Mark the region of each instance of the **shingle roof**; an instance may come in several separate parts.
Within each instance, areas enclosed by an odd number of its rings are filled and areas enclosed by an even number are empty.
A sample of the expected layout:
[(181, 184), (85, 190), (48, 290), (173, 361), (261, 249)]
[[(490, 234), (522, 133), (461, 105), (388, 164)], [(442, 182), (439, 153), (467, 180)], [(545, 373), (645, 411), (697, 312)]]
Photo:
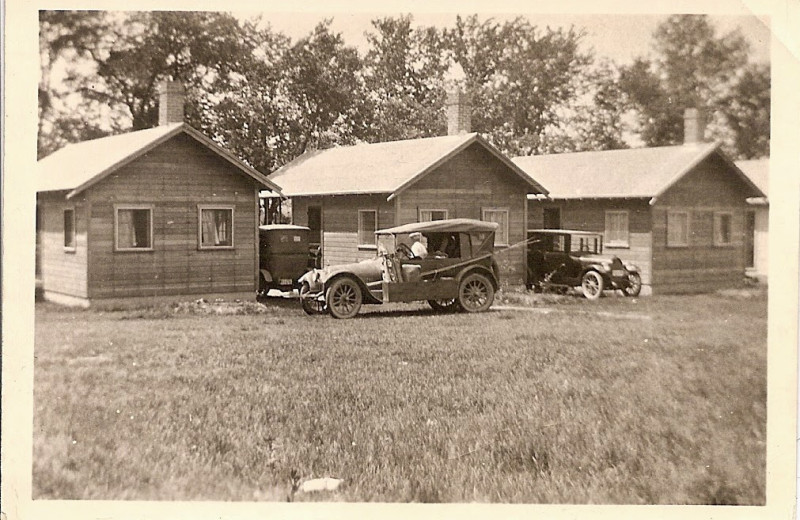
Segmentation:
[[(694, 144), (660, 147), (586, 152), (520, 157), (512, 160), (528, 174), (536, 179), (548, 189), (552, 199), (599, 198), (650, 198), (657, 197), (708, 156), (719, 151), (719, 143), (699, 143)], [(757, 194), (759, 190), (720, 152), (721, 156)]]
[(769, 190), (769, 159), (758, 159), (754, 160), (744, 160), (735, 162), (736, 166), (740, 168), (744, 173), (749, 178), (758, 186), (761, 191), (767, 194)]
[(138, 131), (71, 144), (38, 161), (37, 191), (70, 191), (68, 197), (75, 195), (97, 182), (109, 174), (181, 132), (188, 134), (237, 167), (244, 173), (269, 189), (279, 191), (279, 188), (262, 174), (244, 163), (196, 130), (184, 123), (176, 123)]
[(298, 196), (380, 193), (389, 194), (391, 198), (454, 155), (474, 143), (481, 144), (533, 188), (535, 192), (547, 193), (537, 182), (531, 179), (499, 151), (477, 134), (469, 134), (356, 145), (309, 152), (288, 163), (271, 174), (269, 178), (280, 185), (286, 196)]

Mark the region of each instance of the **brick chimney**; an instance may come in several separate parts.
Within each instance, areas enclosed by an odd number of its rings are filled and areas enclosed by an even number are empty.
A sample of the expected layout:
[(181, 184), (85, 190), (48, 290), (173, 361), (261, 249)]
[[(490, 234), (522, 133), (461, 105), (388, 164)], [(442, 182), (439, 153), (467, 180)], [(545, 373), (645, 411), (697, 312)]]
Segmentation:
[(159, 94), (159, 126), (175, 123), (184, 123), (184, 105), (185, 91), (181, 82), (169, 80), (165, 80), (160, 83), (158, 88)]
[(703, 111), (696, 108), (686, 108), (684, 115), (684, 144), (700, 143), (704, 142), (705, 126), (705, 117)]
[(447, 135), (457, 135), (471, 132), (471, 100), (466, 91), (465, 84), (466, 76), (462, 68), (459, 64), (453, 63), (449, 69), (445, 77), (447, 129)]

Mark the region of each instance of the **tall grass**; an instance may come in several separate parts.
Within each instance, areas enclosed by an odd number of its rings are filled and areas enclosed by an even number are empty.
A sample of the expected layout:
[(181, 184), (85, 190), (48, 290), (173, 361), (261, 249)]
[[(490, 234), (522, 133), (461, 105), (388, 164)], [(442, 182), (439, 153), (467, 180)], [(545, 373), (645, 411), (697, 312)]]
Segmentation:
[[(63, 311), (44, 306), (37, 309), (35, 378), (34, 491), (36, 498), (381, 501), (574, 503), (763, 504), (765, 499), (766, 298), (696, 297), (610, 298), (561, 306), (551, 314), (500, 310), (477, 315), (438, 315), (420, 306), (372, 307), (351, 321), (306, 316), (292, 305), (246, 310), (246, 314), (199, 312), (177, 308), (128, 312)], [(329, 476), (343, 478), (344, 484), (337, 492), (314, 494), (293, 493), (299, 479)]]

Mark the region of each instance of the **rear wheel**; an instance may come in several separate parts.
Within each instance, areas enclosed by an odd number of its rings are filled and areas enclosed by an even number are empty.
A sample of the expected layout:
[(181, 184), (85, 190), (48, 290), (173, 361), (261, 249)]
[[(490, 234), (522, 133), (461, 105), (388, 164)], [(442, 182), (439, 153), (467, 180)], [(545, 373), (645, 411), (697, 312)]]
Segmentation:
[(299, 294), (302, 308), (305, 313), (309, 315), (325, 314), (325, 302), (319, 300), (316, 296), (311, 293), (309, 284), (305, 282), (300, 286)]
[(602, 276), (595, 271), (587, 271), (582, 278), (582, 284), (581, 284), (583, 291), (585, 297), (590, 300), (597, 300), (601, 295), (604, 288), (604, 282)]
[(635, 272), (630, 272), (628, 276), (629, 285), (622, 292), (627, 296), (634, 297), (639, 295), (641, 291), (642, 284), (640, 275)]
[(361, 290), (357, 282), (351, 278), (347, 277), (342, 277), (333, 282), (327, 292), (326, 299), (327, 307), (330, 313), (334, 318), (341, 319), (346, 319), (354, 317), (359, 311), (362, 303), (362, 295)]
[(474, 273), (466, 276), (459, 285), (458, 302), (463, 309), (468, 312), (481, 312), (486, 310), (492, 305), (494, 297), (494, 288), (490, 280), (485, 275), (478, 273)]
[(457, 299), (450, 299), (446, 300), (428, 300), (428, 304), (437, 312), (455, 312), (459, 310), (459, 303)]

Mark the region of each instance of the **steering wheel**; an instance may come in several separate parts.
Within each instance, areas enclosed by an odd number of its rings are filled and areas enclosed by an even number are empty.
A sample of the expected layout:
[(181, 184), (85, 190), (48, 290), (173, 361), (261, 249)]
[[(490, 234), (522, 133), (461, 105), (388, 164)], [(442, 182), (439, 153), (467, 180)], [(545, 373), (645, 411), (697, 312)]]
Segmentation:
[(397, 248), (397, 253), (404, 256), (409, 259), (414, 257), (414, 255), (411, 249), (408, 245), (404, 243), (400, 243)]

